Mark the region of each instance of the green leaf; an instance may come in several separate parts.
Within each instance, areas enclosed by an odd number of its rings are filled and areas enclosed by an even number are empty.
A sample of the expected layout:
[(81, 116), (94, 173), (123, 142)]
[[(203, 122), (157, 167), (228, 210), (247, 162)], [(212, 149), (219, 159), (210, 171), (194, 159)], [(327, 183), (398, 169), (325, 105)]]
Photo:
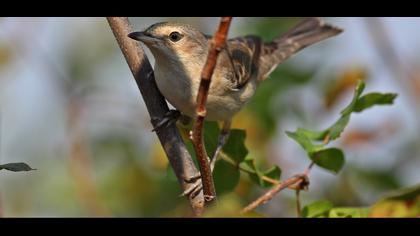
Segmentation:
[(245, 145), (246, 134), (245, 130), (236, 129), (232, 129), (230, 132), (229, 137), (226, 143), (223, 148), (223, 152), (227, 155), (238, 164), (244, 161), (244, 160), (248, 153), (248, 150)]
[(343, 152), (340, 149), (336, 148), (327, 148), (329, 149), (325, 149), (315, 152), (310, 156), (314, 163), (319, 166), (336, 174), (340, 171), (344, 164), (345, 160)]
[(332, 140), (337, 139), (341, 134), (344, 130), (348, 123), (350, 119), (350, 114), (343, 116), (328, 129), (329, 139)]
[(333, 206), (329, 201), (323, 200), (319, 200), (321, 201), (317, 201), (305, 206), (302, 210), (301, 215), (305, 218), (311, 218), (315, 217), (326, 216), (326, 215), (328, 212)]
[(289, 137), (293, 139), (298, 143), (299, 143), (304, 150), (308, 153), (310, 153), (314, 152), (315, 148), (315, 147), (307, 136), (302, 133), (298, 132), (294, 132), (286, 131), (286, 133)]
[(354, 95), (352, 100), (350, 104), (345, 108), (341, 111), (341, 113), (343, 116), (348, 115), (352, 112), (356, 103), (359, 98), (365, 87), (365, 85), (364, 81), (360, 80), (359, 80), (356, 86)]
[(240, 173), (238, 169), (234, 166), (230, 164), (223, 160), (219, 160), (221, 161), (216, 162), (214, 172), (213, 174), (216, 191), (217, 194), (220, 195), (227, 193), (232, 192), (239, 182), (240, 177)]
[(248, 155), (245, 159), (244, 163), (245, 163), (247, 167), (252, 171), (248, 173), (248, 174), (251, 180), (255, 182), (257, 184), (261, 186), (262, 185), (259, 173), (256, 167), (255, 163), (255, 159), (254, 159), (249, 156)]
[(244, 162), (251, 171), (247, 172), (251, 180), (257, 184), (262, 187), (269, 187), (273, 184), (263, 179), (263, 176), (265, 176), (275, 180), (280, 180), (281, 173), (281, 169), (277, 166), (274, 166), (265, 171), (261, 171), (257, 168), (255, 163), (255, 159), (248, 157), (247, 156)]
[(328, 217), (333, 218), (364, 218), (368, 217), (369, 209), (367, 208), (353, 208), (351, 207), (347, 208), (342, 207), (338, 208), (334, 208), (330, 209)]
[(354, 112), (360, 112), (375, 105), (388, 105), (393, 104), (394, 100), (397, 96), (397, 94), (393, 93), (370, 93), (365, 95), (358, 99), (353, 109)]
[(328, 133), (328, 128), (327, 130), (319, 131), (314, 131), (301, 128), (298, 128), (296, 132), (299, 133), (303, 134), (307, 137), (312, 140), (322, 141)]
[[(327, 129), (320, 131), (315, 131), (299, 128), (298, 128), (296, 133), (304, 134), (308, 139), (316, 141), (323, 141), (328, 134), (330, 140), (334, 140), (340, 137), (341, 133), (342, 133), (349, 122), (350, 118), (352, 112), (360, 112), (366, 109), (375, 105), (383, 105), (392, 104), (397, 95), (393, 93), (370, 93), (360, 97), (365, 87), (365, 83), (360, 79), (355, 89), (355, 93), (351, 102), (348, 106), (341, 111), (341, 117), (332, 125)], [(301, 139), (301, 145), (304, 144)], [(309, 149), (304, 147), (306, 151)], [(307, 147), (309, 145), (304, 145)]]
[(32, 168), (27, 164), (22, 162), (18, 162), (20, 163), (9, 163), (1, 165), (0, 166), (0, 170), (4, 169), (7, 170), (15, 172), (26, 171), (37, 170)]
[(316, 145), (312, 144), (311, 140), (305, 135), (309, 131), (299, 128), (297, 132), (292, 132), (286, 131), (287, 135), (299, 143), (305, 150), (312, 161), (317, 165), (325, 169), (332, 171), (333, 173), (337, 173), (342, 167), (344, 163), (344, 154), (340, 149), (334, 148), (323, 149), (324, 145)]
[(299, 133), (305, 135), (308, 139), (316, 141), (323, 141), (328, 134), (329, 136), (329, 140), (333, 140), (338, 138), (344, 130), (348, 123), (350, 119), (350, 114), (343, 116), (327, 129), (322, 131), (314, 131), (301, 128), (297, 128), (297, 133)]
[[(280, 180), (281, 173), (281, 169), (276, 165), (271, 168), (267, 170), (262, 173), (262, 176), (265, 176), (275, 180)], [(261, 178), (261, 186), (264, 187), (269, 187), (273, 186), (273, 183), (267, 181)]]

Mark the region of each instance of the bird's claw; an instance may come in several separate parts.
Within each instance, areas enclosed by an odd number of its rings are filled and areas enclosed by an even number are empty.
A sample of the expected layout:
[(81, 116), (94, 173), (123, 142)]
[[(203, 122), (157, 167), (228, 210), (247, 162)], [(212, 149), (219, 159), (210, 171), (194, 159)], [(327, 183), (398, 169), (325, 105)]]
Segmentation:
[(197, 196), (203, 188), (200, 177), (198, 178), (194, 184), (193, 184), (188, 188), (184, 191), (183, 192), (180, 196), (181, 197), (189, 195), (191, 199)]
[(186, 177), (184, 180), (185, 182), (190, 183), (196, 182), (198, 179), (201, 179), (201, 175), (202, 174), (198, 173), (195, 175), (190, 177)]
[(181, 113), (177, 110), (169, 110), (162, 118), (152, 117), (152, 123), (158, 122), (157, 123), (152, 130), (152, 132), (154, 132), (159, 128), (163, 127), (167, 127), (175, 122), (181, 117)]

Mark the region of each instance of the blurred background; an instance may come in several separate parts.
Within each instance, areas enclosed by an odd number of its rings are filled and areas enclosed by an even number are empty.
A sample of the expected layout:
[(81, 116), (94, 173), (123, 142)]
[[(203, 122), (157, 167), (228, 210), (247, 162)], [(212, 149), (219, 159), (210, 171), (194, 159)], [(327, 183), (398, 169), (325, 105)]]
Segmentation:
[[(177, 182), (168, 172), (168, 162), (152, 129), (145, 106), (132, 76), (105, 18), (0, 18), (0, 163), (25, 162), (38, 170), (27, 172), (0, 171), (0, 215), (6, 217), (53, 217), (134, 216), (139, 217), (190, 216), (187, 200), (178, 196), (181, 192)], [(345, 29), (341, 35), (305, 49), (280, 66), (260, 88), (251, 102), (233, 121), (233, 127), (247, 130), (246, 145), (259, 166), (266, 167), (276, 163), (282, 170), (282, 178), (286, 178), (302, 171), (309, 163), (305, 153), (295, 142), (286, 136), (285, 131), (302, 127), (316, 129), (326, 128), (339, 117), (339, 112), (351, 99), (356, 81), (360, 78), (366, 80), (366, 91), (394, 92), (399, 94), (394, 105), (373, 108), (353, 116), (341, 138), (332, 144), (345, 150), (346, 164), (337, 176), (316, 167), (312, 170), (310, 191), (301, 193), (302, 205), (318, 199), (326, 199), (338, 206), (370, 206), (389, 191), (420, 183), (420, 139), (419, 135), (420, 105), (420, 18), (323, 18), (328, 22)], [(234, 18), (229, 37), (255, 33), (269, 40), (290, 28), (300, 18)], [(252, 183), (247, 175), (241, 173), (240, 182), (233, 191), (220, 196), (226, 207), (243, 207), (267, 190)], [(162, 21), (177, 21), (191, 24), (207, 34), (213, 34), (220, 18), (129, 18), (135, 29), (141, 30), (154, 23)], [(294, 192), (285, 190), (257, 211), (263, 215), (295, 217)], [(147, 49), (151, 63), (153, 58)]]

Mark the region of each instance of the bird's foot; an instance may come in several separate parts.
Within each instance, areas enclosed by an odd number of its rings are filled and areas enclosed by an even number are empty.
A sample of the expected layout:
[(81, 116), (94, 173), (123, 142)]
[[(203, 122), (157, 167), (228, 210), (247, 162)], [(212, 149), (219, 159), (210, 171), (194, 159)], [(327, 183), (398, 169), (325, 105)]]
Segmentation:
[(152, 132), (156, 131), (159, 128), (163, 127), (167, 127), (177, 121), (181, 116), (181, 115), (180, 111), (171, 109), (162, 117), (152, 117), (152, 124), (157, 123), (155, 124), (153, 129)]
[[(200, 178), (196, 178), (194, 182), (190, 187), (183, 191), (183, 193), (179, 196), (190, 196), (190, 198), (193, 198), (197, 196), (203, 188), (202, 181), (201, 183), (201, 178), (199, 177)], [(190, 179), (192, 179), (191, 177)]]

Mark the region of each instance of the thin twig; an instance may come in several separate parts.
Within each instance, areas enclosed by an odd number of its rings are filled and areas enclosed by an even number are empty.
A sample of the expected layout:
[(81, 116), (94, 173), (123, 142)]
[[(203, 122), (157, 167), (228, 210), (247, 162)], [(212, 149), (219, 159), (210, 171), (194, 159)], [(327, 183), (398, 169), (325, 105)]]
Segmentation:
[(312, 161), (311, 164), (304, 170), (303, 174), (296, 175), (287, 179), (279, 184), (275, 186), (243, 209), (242, 209), (240, 213), (243, 214), (251, 211), (255, 209), (259, 206), (263, 204), (264, 204), (270, 200), (279, 192), (286, 188), (290, 187), (295, 186), (296, 189), (306, 189), (309, 183), (308, 180), (308, 175), (314, 164)]
[(301, 216), (301, 210), (300, 195), (300, 189), (296, 189), (296, 203), (297, 217), (300, 218)]
[(298, 185), (303, 182), (303, 178), (299, 176), (294, 176), (275, 186), (273, 188), (257, 199), (244, 208), (241, 212), (241, 214), (243, 214), (253, 210), (259, 206), (267, 202), (272, 199), (275, 195), (275, 194), (288, 187), (292, 185)]
[(206, 62), (203, 68), (197, 98), (196, 117), (193, 128), (192, 140), (198, 161), (202, 180), (205, 203), (206, 205), (216, 199), (216, 194), (212, 175), (210, 165), (204, 145), (203, 138), (203, 127), (206, 114), (206, 103), (212, 76), (216, 65), (218, 54), (224, 47), (232, 17), (222, 17), (219, 27), (211, 41), (210, 47)]
[[(164, 98), (159, 91), (155, 82), (153, 70), (144, 52), (139, 43), (126, 36), (133, 31), (127, 17), (107, 17), (108, 22), (124, 56), (133, 75), (146, 105), (148, 111), (151, 117), (163, 117), (169, 110)], [(175, 173), (183, 191), (188, 189), (195, 183), (189, 183), (184, 181), (198, 175), (198, 172), (188, 151), (175, 125), (171, 124), (164, 129), (158, 129), (156, 133)], [(199, 193), (194, 196), (189, 195), (188, 198), (194, 214), (197, 216), (203, 214), (204, 204), (203, 194)], [(156, 120), (152, 119), (153, 126), (156, 126)]]

